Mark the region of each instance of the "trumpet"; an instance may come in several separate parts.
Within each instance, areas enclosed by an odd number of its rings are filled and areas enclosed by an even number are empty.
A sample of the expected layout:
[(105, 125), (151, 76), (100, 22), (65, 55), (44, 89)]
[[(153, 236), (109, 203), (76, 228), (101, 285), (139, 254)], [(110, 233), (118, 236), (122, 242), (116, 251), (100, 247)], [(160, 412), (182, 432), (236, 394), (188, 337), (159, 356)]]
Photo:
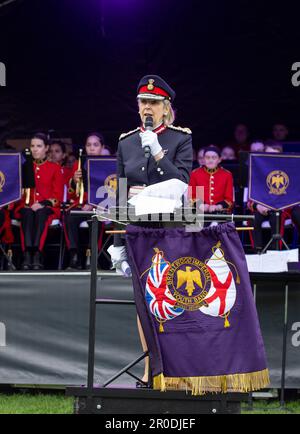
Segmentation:
[[(81, 205), (83, 204), (84, 194), (84, 188), (83, 179), (81, 178), (76, 184), (76, 194), (78, 198), (79, 196), (79, 204)], [(82, 157), (83, 149), (79, 149), (78, 169), (78, 170), (82, 170)]]

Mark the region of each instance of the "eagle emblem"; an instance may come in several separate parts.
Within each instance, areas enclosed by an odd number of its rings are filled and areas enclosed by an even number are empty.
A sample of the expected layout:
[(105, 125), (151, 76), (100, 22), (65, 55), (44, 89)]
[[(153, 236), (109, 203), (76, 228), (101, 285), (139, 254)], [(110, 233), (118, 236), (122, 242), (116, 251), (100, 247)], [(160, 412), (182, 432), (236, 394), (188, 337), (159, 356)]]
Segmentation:
[(3, 192), (3, 188), (5, 184), (6, 178), (5, 180), (5, 176), (1, 170), (0, 173), (0, 192)]
[(266, 182), (269, 189), (269, 194), (280, 195), (285, 194), (289, 184), (289, 179), (288, 175), (284, 172), (280, 170), (275, 170), (270, 173), (267, 177), (267, 178)]
[(104, 185), (107, 192), (110, 197), (116, 197), (117, 185), (117, 178), (116, 174), (111, 174), (113, 175), (109, 175), (105, 180)]

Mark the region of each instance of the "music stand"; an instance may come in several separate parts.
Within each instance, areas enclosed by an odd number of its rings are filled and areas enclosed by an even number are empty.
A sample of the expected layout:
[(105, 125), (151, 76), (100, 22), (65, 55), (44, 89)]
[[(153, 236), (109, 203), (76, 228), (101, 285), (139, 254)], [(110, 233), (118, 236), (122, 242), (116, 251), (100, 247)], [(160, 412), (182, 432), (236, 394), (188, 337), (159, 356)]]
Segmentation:
[(276, 219), (276, 233), (274, 234), (272, 234), (271, 238), (264, 248), (261, 253), (263, 254), (264, 253), (268, 250), (269, 247), (272, 243), (274, 241), (276, 246), (276, 250), (280, 250), (279, 245), (280, 241), (282, 242), (286, 249), (286, 250), (290, 250), (283, 237), (280, 232), (280, 219), (281, 213), (280, 211), (276, 211), (275, 213)]
[(258, 152), (249, 154), (249, 200), (255, 203), (262, 205), (270, 210), (275, 218), (275, 232), (265, 247), (263, 248), (262, 253), (265, 253), (271, 244), (275, 242), (275, 249), (279, 251), (280, 241), (288, 251), (289, 248), (280, 232), (280, 218), (282, 210), (299, 205), (300, 183), (299, 161), (300, 155), (295, 154), (273, 153), (262, 153)]

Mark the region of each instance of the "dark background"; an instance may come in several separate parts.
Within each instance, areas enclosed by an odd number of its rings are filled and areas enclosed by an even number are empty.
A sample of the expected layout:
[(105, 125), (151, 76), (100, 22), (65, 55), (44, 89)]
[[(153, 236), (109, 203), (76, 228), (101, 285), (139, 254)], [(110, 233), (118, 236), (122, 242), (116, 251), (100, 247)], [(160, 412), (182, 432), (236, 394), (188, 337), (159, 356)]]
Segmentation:
[(298, 8), (294, 2), (281, 2), (279, 6), (270, 2), (240, 1), (145, 0), (17, 0), (13, 3), (0, 9), (0, 61), (7, 65), (7, 87), (0, 87), (0, 140), (25, 137), (37, 130), (55, 130), (54, 136), (73, 137), (76, 143), (82, 141), (86, 133), (95, 129), (103, 132), (108, 144), (114, 149), (120, 133), (135, 128), (139, 122), (135, 97), (137, 83), (143, 74), (154, 73), (163, 76), (176, 90), (177, 125), (193, 129), (193, 141), (196, 148), (211, 142), (221, 144), (231, 137), (233, 126), (240, 121), (248, 124), (254, 138), (270, 138), (273, 122), (287, 122), (291, 132), (290, 139), (300, 138), (300, 123), (299, 118), (300, 88), (291, 86), (292, 64), (300, 60), (300, 32)]

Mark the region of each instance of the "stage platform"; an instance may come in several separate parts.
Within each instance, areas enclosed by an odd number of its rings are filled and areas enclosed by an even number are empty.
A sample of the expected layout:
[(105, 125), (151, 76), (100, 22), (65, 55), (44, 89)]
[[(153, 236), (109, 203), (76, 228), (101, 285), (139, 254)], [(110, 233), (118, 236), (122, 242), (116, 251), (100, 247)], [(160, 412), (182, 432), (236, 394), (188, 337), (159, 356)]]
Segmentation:
[[(89, 315), (90, 273), (78, 271), (43, 271), (35, 272), (2, 272), (0, 287), (0, 347), (1, 353), (0, 376), (0, 384), (40, 385), (56, 385), (60, 387), (86, 384), (87, 374)], [(255, 292), (257, 308), (266, 350), (272, 388), (280, 389), (282, 385), (283, 329), (285, 317), (285, 301), (287, 298), (286, 351), (285, 382), (284, 387), (290, 389), (300, 389), (299, 350), (300, 346), (299, 325), (300, 298), (299, 285), (299, 274), (292, 276), (285, 273), (279, 273), (275, 275), (260, 274), (251, 276), (253, 287), (256, 283)], [(97, 311), (95, 365), (95, 383), (104, 385), (105, 381), (141, 354), (136, 322), (135, 305), (99, 305)], [(110, 271), (97, 271), (97, 298), (111, 298), (123, 300), (133, 300), (133, 292), (130, 279), (123, 278)], [(128, 376), (121, 378), (117, 387), (125, 383), (132, 388), (136, 382)], [(134, 368), (134, 373), (138, 376), (142, 376), (143, 368), (142, 363)], [(290, 278), (288, 294), (286, 290), (286, 280)]]
[(75, 387), (67, 389), (67, 395), (76, 397), (74, 409), (74, 413), (79, 414), (160, 414), (164, 415), (171, 414), (238, 414), (241, 412), (241, 401), (246, 401), (249, 395), (240, 393), (224, 394), (208, 394), (196, 397), (183, 391), (171, 391), (165, 392), (155, 391), (151, 389), (137, 389), (127, 385), (115, 387), (94, 387), (90, 395), (86, 387)]

